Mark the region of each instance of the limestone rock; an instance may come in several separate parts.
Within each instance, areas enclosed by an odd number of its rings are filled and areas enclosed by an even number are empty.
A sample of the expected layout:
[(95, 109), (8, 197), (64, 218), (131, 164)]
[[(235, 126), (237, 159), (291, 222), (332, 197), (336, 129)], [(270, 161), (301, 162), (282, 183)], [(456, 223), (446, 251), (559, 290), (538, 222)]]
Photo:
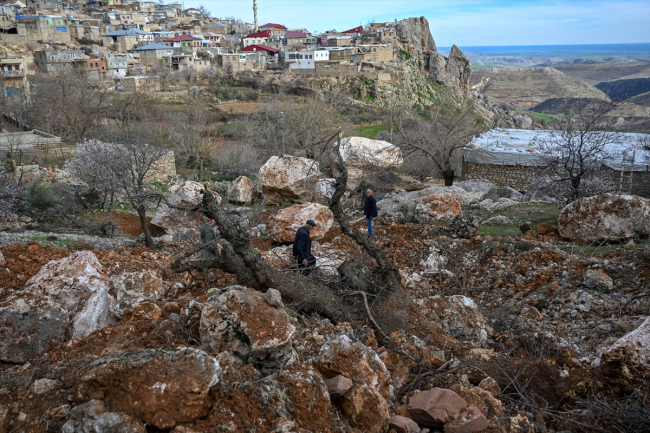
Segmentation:
[(221, 370), (218, 362), (201, 350), (190, 348), (180, 348), (174, 351), (147, 349), (132, 351), (121, 351), (109, 354), (91, 363), (80, 376), (77, 392), (77, 400), (84, 401), (101, 398), (114, 410), (136, 416), (143, 421), (160, 429), (172, 429), (176, 423), (188, 422), (206, 415), (212, 404), (212, 398), (209, 392), (210, 388), (218, 383)]
[(342, 375), (350, 379), (356, 384), (364, 384), (378, 390), (380, 394), (386, 399), (390, 398), (389, 380), (390, 374), (383, 362), (376, 353), (358, 341), (353, 341), (347, 334), (340, 334), (330, 339), (322, 345), (314, 365), (327, 376)]
[(292, 338), (295, 333), (295, 329), (284, 309), (275, 308), (268, 304), (262, 294), (239, 286), (230, 286), (223, 293), (210, 297), (203, 308), (200, 323), (201, 341), (215, 353), (226, 351), (230, 352), (238, 361), (244, 364), (251, 362), (257, 365), (270, 366), (284, 366), (292, 364), (296, 356), (292, 346)]
[(530, 421), (526, 415), (522, 414), (519, 414), (514, 417), (510, 419), (510, 433), (535, 433), (535, 428), (534, 423)]
[(169, 284), (163, 281), (158, 272), (153, 270), (144, 270), (136, 272), (125, 272), (111, 277), (110, 281), (111, 293), (116, 297), (111, 306), (111, 310), (115, 316), (121, 318), (126, 309), (132, 309), (137, 303), (145, 301), (158, 301), (163, 299), (169, 289)]
[(63, 433), (145, 433), (146, 430), (140, 422), (127, 415), (108, 411), (102, 401), (93, 399), (72, 409), (70, 415), (70, 420), (65, 423), (61, 431)]
[(155, 321), (159, 321), (162, 317), (162, 309), (152, 302), (140, 302), (133, 307), (132, 314), (132, 320), (143, 319)]
[(521, 114), (523, 115), (517, 115), (513, 117), (514, 122), (517, 129), (531, 129), (533, 125), (533, 120), (531, 117)]
[(471, 65), (468, 59), (456, 45), (453, 45), (449, 53), (449, 57), (445, 58), (440, 52), (434, 52), (430, 54), (428, 67), (430, 79), (438, 83), (448, 86), (451, 90), (455, 90), (464, 99), (469, 98), (469, 81), (471, 73)]
[(264, 297), (265, 301), (270, 305), (276, 308), (283, 308), (284, 306), (282, 301), (281, 294), (278, 290), (271, 288), (270, 288), (265, 292)]
[(396, 35), (399, 40), (403, 41), (413, 49), (413, 53), (419, 58), (423, 58), (424, 54), (431, 51), (435, 52), (438, 49), (430, 31), (428, 20), (424, 17), (413, 17), (399, 21), (393, 25), (396, 31)]
[(436, 387), (426, 391), (422, 391), (409, 398), (409, 403), (407, 409), (414, 421), (423, 426), (439, 428), (452, 421), (458, 418), (461, 412), (467, 408), (467, 404), (464, 399), (452, 391)]
[(647, 318), (639, 327), (617, 340), (606, 352), (620, 351), (630, 354), (630, 361), (650, 367), (650, 318)]
[(66, 336), (66, 331), (69, 325), (68, 311), (59, 304), (43, 296), (29, 293), (11, 297), (4, 302), (0, 303), (0, 360), (13, 363), (23, 363), (34, 360), (44, 352), (50, 343), (63, 341)]
[(505, 216), (500, 215), (498, 216), (492, 217), (485, 220), (482, 224), (485, 225), (508, 225), (513, 224), (512, 220), (509, 218)]
[(336, 399), (341, 397), (352, 388), (353, 384), (352, 380), (349, 379), (342, 375), (338, 375), (334, 377), (325, 381), (329, 393), (331, 398)]
[(478, 386), (469, 388), (460, 383), (451, 387), (450, 389), (463, 397), (469, 406), (476, 406), (484, 415), (491, 417), (504, 417), (503, 403), (495, 397), (492, 393)]
[[(416, 209), (422, 198), (436, 194), (440, 195), (444, 194), (448, 194), (452, 195), (460, 201), (463, 206), (468, 205), (473, 202), (473, 198), (467, 191), (454, 185), (449, 187), (431, 187), (415, 191), (396, 190), (385, 195), (382, 199), (377, 202), (379, 216), (383, 224), (389, 224), (393, 222), (403, 223), (414, 220), (416, 216)], [(386, 220), (383, 219), (386, 214)]]
[(310, 233), (310, 239), (315, 240), (322, 239), (334, 223), (334, 217), (332, 211), (326, 206), (316, 203), (305, 203), (294, 205), (290, 207), (283, 209), (276, 214), (269, 218), (267, 225), (267, 233), (273, 241), (283, 243), (293, 243), (297, 230), (306, 223), (309, 218), (313, 220), (318, 224)]
[(262, 192), (266, 204), (276, 204), (288, 202), (306, 203), (318, 196), (318, 183), (321, 175), (317, 162), (311, 159), (286, 155), (282, 157), (273, 156), (260, 168), (260, 175), (262, 182)]
[(469, 238), (473, 236), (480, 226), (480, 222), (477, 217), (469, 213), (463, 213), (454, 217), (451, 221), (449, 227), (450, 233), (453, 238)]
[(416, 305), (418, 305), (425, 316), (440, 324), (444, 330), (460, 341), (468, 342), (478, 347), (483, 347), (487, 345), (488, 341), (488, 335), (492, 333), (492, 330), (485, 320), (484, 316), (480, 313), (476, 304), (472, 299), (462, 295), (444, 296), (436, 295), (428, 298), (416, 300)]
[(461, 214), (463, 211), (462, 203), (452, 194), (433, 194), (428, 196), (422, 197), (415, 207), (415, 217), (417, 221), (421, 223), (428, 222), (435, 222), (441, 220), (450, 220), (457, 215)]
[(470, 433), (483, 431), (488, 428), (488, 422), (484, 414), (475, 406), (471, 406), (462, 412), (457, 419), (445, 425), (444, 430), (445, 433)]
[(396, 415), (391, 417), (388, 422), (389, 428), (394, 430), (398, 433), (420, 433), (420, 429), (417, 423), (411, 419), (403, 416)]
[(252, 202), (253, 198), (253, 194), (254, 188), (253, 182), (248, 178), (244, 176), (240, 176), (233, 181), (229, 189), (228, 194), (228, 201), (236, 203), (243, 204)]
[(6, 265), (6, 261), (2, 253), (2, 251), (0, 251), (0, 268), (5, 267)]
[(502, 391), (497, 382), (491, 377), (486, 377), (480, 382), (478, 386), (483, 389), (491, 393), (495, 398), (499, 397)]
[(612, 241), (638, 236), (650, 236), (650, 200), (635, 196), (606, 194), (577, 200), (563, 208), (558, 219), (558, 228), (561, 236), (572, 240), (593, 241), (608, 240)]
[(346, 137), (341, 140), (340, 149), (341, 155), (346, 164), (348, 171), (348, 182), (351, 187), (356, 187), (365, 175), (376, 169), (383, 169), (400, 168), (403, 164), (403, 159), (401, 151), (398, 147), (385, 141), (377, 140), (361, 137)]
[(388, 404), (385, 398), (373, 387), (363, 384), (355, 387), (346, 393), (343, 397), (341, 404), (342, 409), (350, 423), (364, 432), (371, 433), (382, 433), (389, 419)]
[(326, 199), (330, 199), (333, 195), (335, 191), (335, 184), (336, 180), (333, 178), (323, 178), (318, 183), (318, 189), (322, 198)]
[(492, 199), (497, 198), (497, 186), (488, 180), (478, 179), (473, 179), (457, 183), (454, 185), (468, 192), (472, 198), (473, 201), (480, 202), (486, 199)]
[(29, 389), (31, 393), (38, 395), (42, 395), (49, 394), (55, 392), (63, 386), (62, 382), (45, 378), (34, 381)]
[(505, 186), (501, 190), (500, 189), (498, 194), (500, 198), (506, 198), (515, 201), (521, 201), (523, 197), (523, 194), (513, 188), (509, 186)]
[(613, 288), (613, 282), (611, 278), (606, 274), (602, 272), (597, 270), (590, 269), (585, 272), (583, 284), (589, 288), (593, 290), (604, 291), (611, 291)]
[[(171, 208), (164, 203), (156, 212), (151, 223), (164, 229), (167, 234), (176, 237), (183, 233), (198, 238), (201, 229), (203, 225), (207, 220), (203, 213), (199, 211), (180, 210), (175, 208)], [(167, 199), (170, 204), (174, 206), (187, 207), (193, 207), (202, 202), (202, 193), (204, 186), (197, 182), (187, 181), (180, 185), (174, 185), (169, 189), (173, 192)], [(213, 192), (209, 192), (216, 196), (218, 202), (221, 203), (221, 197)]]

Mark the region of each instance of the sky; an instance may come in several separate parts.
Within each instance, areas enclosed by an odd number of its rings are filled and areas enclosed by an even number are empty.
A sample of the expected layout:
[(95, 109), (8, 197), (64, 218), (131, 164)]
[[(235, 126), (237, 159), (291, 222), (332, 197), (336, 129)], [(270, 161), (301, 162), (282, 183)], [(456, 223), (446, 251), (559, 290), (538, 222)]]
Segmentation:
[[(344, 30), (373, 21), (380, 22), (399, 20), (404, 18), (426, 16), (437, 45), (443, 47), (455, 44), (461, 46), (540, 45), (628, 43), (650, 43), (650, 0), (405, 0), (258, 0), (258, 19), (260, 25), (270, 22), (282, 24), (289, 28), (306, 28), (310, 31)], [(185, 8), (204, 5), (210, 10), (213, 16), (223, 18), (232, 16), (253, 23), (252, 0), (185, 0)]]

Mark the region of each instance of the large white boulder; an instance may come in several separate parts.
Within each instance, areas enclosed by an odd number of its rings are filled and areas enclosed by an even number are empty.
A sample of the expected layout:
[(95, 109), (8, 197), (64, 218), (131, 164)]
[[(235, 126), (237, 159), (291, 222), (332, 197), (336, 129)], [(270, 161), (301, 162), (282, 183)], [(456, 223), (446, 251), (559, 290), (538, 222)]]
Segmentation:
[(260, 175), (262, 182), (262, 193), (267, 204), (276, 204), (290, 202), (302, 203), (311, 201), (315, 198), (319, 196), (318, 183), (321, 175), (317, 161), (306, 158), (286, 155), (282, 157), (273, 156), (260, 168)]
[(497, 186), (488, 180), (478, 179), (472, 179), (457, 183), (454, 185), (468, 192), (474, 201), (480, 202), (486, 199), (492, 199), (497, 197), (498, 191)]
[(558, 227), (561, 237), (573, 240), (580, 240), (589, 242), (607, 240), (613, 241), (637, 236), (650, 236), (650, 200), (631, 195), (618, 195), (606, 194), (577, 200), (566, 206), (561, 212), (558, 219)]
[(442, 220), (450, 220), (463, 212), (463, 207), (461, 202), (453, 194), (431, 194), (420, 199), (415, 208), (415, 217), (418, 222), (436, 222)]
[(276, 242), (287, 243), (292, 243), (295, 238), (296, 231), (305, 224), (307, 220), (311, 219), (318, 224), (310, 233), (310, 238), (314, 240), (322, 239), (327, 232), (334, 224), (334, 218), (333, 214), (329, 208), (323, 205), (315, 203), (304, 203), (302, 204), (297, 204), (282, 210), (269, 219), (267, 225), (267, 233), (272, 240)]
[[(397, 190), (387, 194), (383, 198), (377, 202), (377, 207), (381, 223), (388, 224), (395, 222), (402, 223), (416, 219), (419, 212), (421, 218), (425, 218), (423, 211), (428, 208), (434, 209), (421, 201), (426, 197), (431, 197), (435, 195), (439, 197), (447, 197), (443, 200), (452, 207), (458, 208), (456, 205), (451, 206), (451, 199), (446, 196), (451, 195), (459, 201), (462, 206), (466, 206), (475, 201), (473, 197), (465, 190), (454, 185), (447, 187), (443, 186), (431, 187), (416, 191), (411, 191)], [(446, 210), (443, 214), (447, 214), (453, 218), (455, 212), (448, 213)], [(445, 206), (440, 209), (448, 208), (450, 206)], [(420, 206), (420, 210), (418, 212), (418, 206)]]
[(388, 142), (361, 137), (346, 137), (341, 140), (340, 147), (340, 152), (348, 170), (348, 182), (356, 185), (367, 171), (379, 168), (383, 169), (400, 168), (404, 163), (401, 151), (398, 147)]
[(110, 280), (111, 291), (114, 295), (111, 305), (111, 310), (114, 315), (121, 318), (126, 309), (131, 309), (137, 304), (144, 301), (159, 301), (163, 299), (169, 288), (170, 284), (165, 282), (156, 270), (143, 270), (136, 272), (126, 272), (112, 276)]
[[(207, 220), (203, 213), (197, 210), (192, 211), (188, 210), (180, 210), (169, 206), (165, 203), (159, 208), (151, 221), (151, 223), (164, 229), (166, 233), (175, 237), (181, 234), (187, 234), (197, 238), (203, 225)], [(197, 182), (187, 181), (181, 185), (174, 185), (169, 189), (173, 192), (167, 199), (170, 205), (190, 208), (200, 204), (202, 201), (202, 193), (204, 186)], [(217, 201), (221, 204), (221, 198), (218, 194), (211, 192), (217, 197)]]
[(252, 181), (248, 177), (244, 176), (240, 176), (233, 181), (229, 189), (228, 194), (228, 200), (235, 203), (244, 204), (252, 202), (253, 196), (254, 186)]

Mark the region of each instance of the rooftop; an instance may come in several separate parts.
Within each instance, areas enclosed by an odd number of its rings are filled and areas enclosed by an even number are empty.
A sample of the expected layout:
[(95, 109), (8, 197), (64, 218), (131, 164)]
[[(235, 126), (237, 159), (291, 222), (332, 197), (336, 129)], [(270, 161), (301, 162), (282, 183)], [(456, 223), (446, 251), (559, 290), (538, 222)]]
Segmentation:
[(244, 38), (267, 38), (271, 37), (271, 32), (268, 30), (264, 30), (266, 31), (262, 31), (250, 34)]
[[(467, 162), (501, 165), (541, 166), (546, 164), (542, 161), (541, 144), (557, 140), (554, 130), (528, 130), (496, 128), (482, 134), (471, 142), (470, 147), (477, 150), (468, 149), (465, 153), (465, 158)], [(650, 169), (650, 152), (644, 150), (638, 140), (646, 134), (630, 133), (614, 133), (614, 142), (607, 146), (608, 151), (625, 157), (626, 171), (631, 163), (631, 158), (634, 153), (634, 170), (639, 171)], [(614, 169), (620, 170), (623, 162), (622, 158), (620, 157), (607, 160), (605, 164)]]
[(280, 50), (261, 44), (254, 44), (241, 49), (240, 51), (245, 52), (267, 51), (270, 52), (276, 53)]
[(307, 36), (307, 34), (299, 31), (287, 31), (286, 33), (286, 37), (287, 39), (296, 38), (306, 38)]
[(157, 50), (162, 49), (168, 50), (172, 48), (170, 46), (160, 43), (153, 43), (133, 49), (133, 51), (134, 51)]
[(164, 39), (164, 42), (174, 42), (191, 41), (195, 40), (197, 41), (202, 39), (194, 37), (186, 34), (182, 34), (184, 35), (181, 35), (166, 39)]
[(286, 27), (280, 24), (271, 23), (267, 23), (259, 27), (260, 28), (271, 28), (275, 29), (286, 30)]

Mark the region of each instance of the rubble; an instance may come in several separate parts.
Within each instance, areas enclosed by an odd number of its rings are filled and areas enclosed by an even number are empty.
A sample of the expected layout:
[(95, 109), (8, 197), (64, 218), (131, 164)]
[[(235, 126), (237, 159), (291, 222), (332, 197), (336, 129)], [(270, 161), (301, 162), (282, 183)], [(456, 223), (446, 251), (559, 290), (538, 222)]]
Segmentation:
[(318, 195), (318, 183), (321, 175), (317, 162), (307, 158), (286, 155), (282, 157), (273, 156), (260, 168), (260, 175), (262, 183), (262, 193), (266, 204), (294, 203), (303, 203), (313, 201)]
[(466, 213), (462, 213), (457, 215), (452, 219), (450, 223), (449, 228), (450, 233), (453, 238), (469, 238), (473, 236), (476, 232), (480, 226), (480, 222), (478, 218), (472, 214)]
[(650, 200), (635, 196), (606, 194), (577, 200), (569, 204), (561, 211), (558, 221), (558, 227), (560, 234), (563, 238), (590, 242), (607, 240), (612, 241), (629, 238), (636, 236), (650, 236)]
[(456, 197), (451, 194), (433, 194), (421, 198), (415, 208), (415, 219), (419, 222), (435, 222), (441, 220), (450, 220), (464, 211), (461, 203)]
[(438, 387), (425, 391), (421, 391), (409, 398), (408, 411), (412, 418), (416, 422), (421, 426), (440, 428), (457, 419), (462, 412), (467, 409), (467, 404), (464, 399), (452, 391)]
[(459, 415), (457, 419), (445, 425), (444, 430), (445, 433), (469, 433), (482, 431), (488, 428), (488, 422), (486, 418), (476, 406), (470, 406)]
[(145, 270), (137, 272), (125, 272), (117, 275), (113, 275), (110, 280), (111, 293), (115, 299), (111, 303), (111, 312), (117, 317), (121, 318), (125, 310), (133, 308), (136, 304), (146, 300), (151, 301), (158, 301), (163, 299), (169, 289), (170, 285), (162, 280), (158, 272), (151, 270)]
[(352, 380), (349, 379), (342, 375), (338, 375), (326, 380), (325, 383), (328, 389), (329, 394), (332, 399), (337, 399), (343, 396), (352, 388), (353, 384)]
[(605, 291), (611, 291), (613, 288), (613, 281), (609, 276), (602, 272), (597, 270), (590, 269), (585, 272), (584, 276), (584, 280), (583, 284), (590, 289), (594, 290)]
[(334, 223), (334, 217), (331, 210), (326, 206), (316, 203), (304, 203), (302, 204), (297, 204), (282, 210), (270, 218), (267, 227), (267, 233), (273, 241), (281, 243), (293, 243), (298, 229), (305, 224), (307, 220), (312, 219), (318, 224), (310, 233), (310, 239), (315, 240), (322, 239)]
[(411, 419), (403, 416), (396, 415), (391, 417), (388, 422), (389, 428), (395, 430), (396, 433), (420, 433), (420, 429), (417, 423)]
[(65, 423), (61, 431), (63, 433), (86, 433), (90, 432), (105, 433), (145, 433), (146, 430), (142, 424), (131, 417), (120, 413), (109, 412), (102, 401), (93, 399), (72, 409), (69, 421)]
[(629, 355), (632, 362), (638, 363), (650, 367), (650, 316), (638, 328), (627, 334), (615, 342), (606, 352), (623, 352)]

